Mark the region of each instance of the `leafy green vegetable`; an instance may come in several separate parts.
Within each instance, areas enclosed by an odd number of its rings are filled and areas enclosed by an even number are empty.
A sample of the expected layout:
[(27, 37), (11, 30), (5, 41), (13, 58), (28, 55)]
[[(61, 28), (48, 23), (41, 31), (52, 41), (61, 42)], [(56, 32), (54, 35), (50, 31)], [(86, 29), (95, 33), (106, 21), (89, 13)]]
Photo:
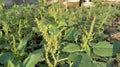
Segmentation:
[(111, 57), (109, 56), (113, 56), (113, 45), (112, 45), (108, 42), (104, 42), (106, 41), (102, 42), (99, 42), (95, 45), (93, 47), (93, 52), (97, 55), (105, 57), (107, 56)]
[(86, 54), (84, 53), (80, 53), (82, 54), (70, 54), (69, 57), (69, 61), (72, 61), (73, 63), (72, 67), (88, 67), (86, 66), (92, 67), (96, 67), (96, 66), (92, 61), (90, 57)]
[(113, 50), (114, 55), (117, 55), (115, 54), (120, 52), (120, 42), (116, 41), (114, 41), (112, 45), (113, 45), (113, 48), (114, 52)]
[(24, 61), (24, 66), (27, 67), (35, 67), (36, 64), (41, 61), (45, 60), (43, 56), (44, 49), (39, 49), (35, 51), (28, 56)]
[(67, 43), (65, 44), (66, 46), (61, 50), (64, 52), (73, 52), (80, 51), (80, 48), (77, 44), (73, 43)]
[(20, 43), (17, 48), (17, 50), (23, 50), (27, 44), (27, 43), (31, 36), (31, 33), (28, 34), (28, 35), (23, 38), (20, 42)]
[(67, 25), (64, 19), (61, 19), (58, 23), (58, 27), (64, 26), (68, 26)]
[(9, 45), (10, 44), (4, 43), (0, 45), (0, 49), (10, 49), (12, 47)]
[(5, 52), (7, 53), (1, 53), (0, 56), (0, 63), (3, 64), (7, 64), (9, 60), (15, 59), (14, 58), (14, 54), (10, 52)]
[(67, 39), (68, 40), (72, 40), (77, 38), (79, 34), (78, 29), (74, 27), (70, 27), (72, 28), (68, 29), (64, 38), (66, 40)]
[(15, 67), (13, 63), (9, 60), (8, 63), (7, 67)]
[[(111, 6), (111, 2), (109, 3), (110, 5), (103, 4), (102, 2), (107, 0), (96, 0), (92, 1), (95, 5), (94, 7), (90, 7), (88, 8), (84, 7), (76, 8), (68, 8), (66, 5), (65, 7), (60, 3), (53, 4), (49, 6), (45, 7), (47, 0), (39, 0), (39, 3), (34, 4), (30, 4), (24, 5), (25, 4), (18, 5), (14, 5), (14, 6), (9, 8), (3, 7), (4, 5), (4, 1), (9, 1), (7, 0), (0, 0), (0, 67), (113, 67), (113, 66), (117, 67), (119, 64), (120, 59), (119, 55), (120, 51), (120, 42), (115, 40), (111, 40), (111, 38), (107, 43), (106, 40), (113, 33), (119, 32), (119, 26), (120, 8), (120, 4), (115, 4)], [(115, 37), (119, 40), (119, 35)], [(26, 0), (29, 1), (33, 1), (31, 0)], [(109, 31), (110, 28), (110, 33)]]

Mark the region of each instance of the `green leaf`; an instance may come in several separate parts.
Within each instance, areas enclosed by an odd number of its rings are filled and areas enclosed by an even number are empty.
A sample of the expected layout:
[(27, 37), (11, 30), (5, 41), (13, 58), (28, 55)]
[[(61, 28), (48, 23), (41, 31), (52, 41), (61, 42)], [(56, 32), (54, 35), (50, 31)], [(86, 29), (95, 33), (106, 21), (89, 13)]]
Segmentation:
[(35, 67), (36, 64), (40, 61), (44, 60), (43, 54), (44, 50), (45, 49), (41, 49), (37, 50), (32, 53), (26, 58), (24, 62), (23, 62), (25, 67)]
[(20, 43), (17, 48), (17, 50), (21, 50), (25, 48), (27, 43), (31, 36), (31, 33), (28, 34), (28, 35), (23, 38), (20, 42)]
[(80, 54), (72, 53), (74, 54), (70, 54), (68, 57), (69, 61), (74, 61), (72, 62), (77, 61), (75, 59), (79, 56), (80, 59), (81, 57), (78, 55)]
[(90, 56), (91, 53), (89, 45), (86, 45), (85, 48), (86, 53)]
[(11, 61), (14, 57), (13, 53), (9, 52), (4, 53), (0, 54), (0, 63), (3, 64), (7, 64), (10, 59)]
[(11, 63), (13, 62), (9, 60), (8, 63), (7, 67), (15, 67), (13, 63)]
[(66, 35), (64, 37), (65, 41), (67, 39), (68, 40), (72, 40), (77, 38), (79, 34), (78, 29), (73, 27), (71, 28), (70, 29), (66, 31)]
[(49, 32), (51, 35), (52, 36), (58, 36), (60, 34), (60, 30), (55, 27), (51, 27), (49, 30)]
[(40, 33), (38, 28), (36, 27), (32, 27), (32, 31), (36, 33)]
[(1, 44), (0, 45), (0, 49), (7, 49), (7, 50), (11, 48), (11, 46), (9, 44), (5, 43)]
[(101, 33), (100, 35), (99, 33), (96, 40), (98, 41), (102, 41), (106, 39), (105, 38), (109, 37), (108, 36), (107, 34)]
[(113, 48), (114, 52), (113, 50), (114, 55), (116, 55), (116, 53), (120, 53), (120, 42), (118, 41), (114, 41), (113, 44)]
[(101, 62), (95, 62), (97, 66), (98, 67), (107, 67), (107, 63)]
[(1, 30), (0, 29), (0, 37), (1, 39), (3, 34)]
[(89, 67), (87, 66), (92, 67), (96, 67), (96, 64), (93, 63), (91, 59), (88, 55), (84, 53), (77, 54), (73, 53), (75, 54), (70, 54), (68, 58), (68, 61), (72, 61), (73, 63), (72, 67)]
[(42, 41), (41, 39), (40, 45), (43, 45), (47, 43), (45, 39), (43, 39)]
[(64, 19), (61, 19), (58, 23), (58, 28), (62, 26), (67, 26), (67, 24)]
[(105, 57), (108, 56), (113, 56), (113, 45), (112, 45), (108, 42), (102, 41), (104, 42), (100, 42), (98, 43), (94, 46), (93, 47), (93, 52), (97, 55)]
[(24, 67), (23, 64), (23, 62), (19, 59), (15, 59), (11, 62), (13, 63), (15, 67)]
[(67, 43), (65, 44), (66, 46), (61, 50), (64, 52), (73, 52), (80, 51), (80, 48), (77, 44), (73, 43)]

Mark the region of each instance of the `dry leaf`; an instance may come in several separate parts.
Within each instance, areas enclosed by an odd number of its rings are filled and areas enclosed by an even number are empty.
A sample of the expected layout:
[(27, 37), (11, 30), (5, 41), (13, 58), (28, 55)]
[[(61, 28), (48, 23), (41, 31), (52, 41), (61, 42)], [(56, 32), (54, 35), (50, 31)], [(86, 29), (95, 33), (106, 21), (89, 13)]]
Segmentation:
[(110, 35), (110, 39), (112, 40), (116, 40), (120, 41), (120, 32)]

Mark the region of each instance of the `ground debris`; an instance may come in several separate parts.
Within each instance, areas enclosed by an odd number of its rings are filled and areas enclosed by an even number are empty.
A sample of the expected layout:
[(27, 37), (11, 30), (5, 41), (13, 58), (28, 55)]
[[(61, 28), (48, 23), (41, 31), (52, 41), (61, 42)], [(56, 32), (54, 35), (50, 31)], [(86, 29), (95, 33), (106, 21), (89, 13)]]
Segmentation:
[(108, 39), (110, 41), (111, 41), (115, 40), (120, 41), (120, 32), (116, 32), (118, 33), (113, 34), (112, 33)]

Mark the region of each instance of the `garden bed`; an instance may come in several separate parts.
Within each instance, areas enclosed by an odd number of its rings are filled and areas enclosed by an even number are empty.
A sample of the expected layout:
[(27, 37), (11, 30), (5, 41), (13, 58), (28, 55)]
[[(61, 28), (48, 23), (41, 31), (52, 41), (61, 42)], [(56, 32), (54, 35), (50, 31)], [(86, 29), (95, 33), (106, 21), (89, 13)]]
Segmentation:
[(33, 5), (15, 5), (10, 8), (3, 8), (1, 4), (0, 9), (0, 67), (119, 67), (120, 65), (120, 24), (120, 5), (119, 3), (114, 5), (108, 4), (102, 4), (102, 2), (95, 2), (95, 6), (91, 7), (86, 7), (82, 6), (77, 8), (70, 8), (64, 7), (59, 3), (52, 5), (48, 7), (44, 6), (43, 2), (39, 2), (39, 4)]

